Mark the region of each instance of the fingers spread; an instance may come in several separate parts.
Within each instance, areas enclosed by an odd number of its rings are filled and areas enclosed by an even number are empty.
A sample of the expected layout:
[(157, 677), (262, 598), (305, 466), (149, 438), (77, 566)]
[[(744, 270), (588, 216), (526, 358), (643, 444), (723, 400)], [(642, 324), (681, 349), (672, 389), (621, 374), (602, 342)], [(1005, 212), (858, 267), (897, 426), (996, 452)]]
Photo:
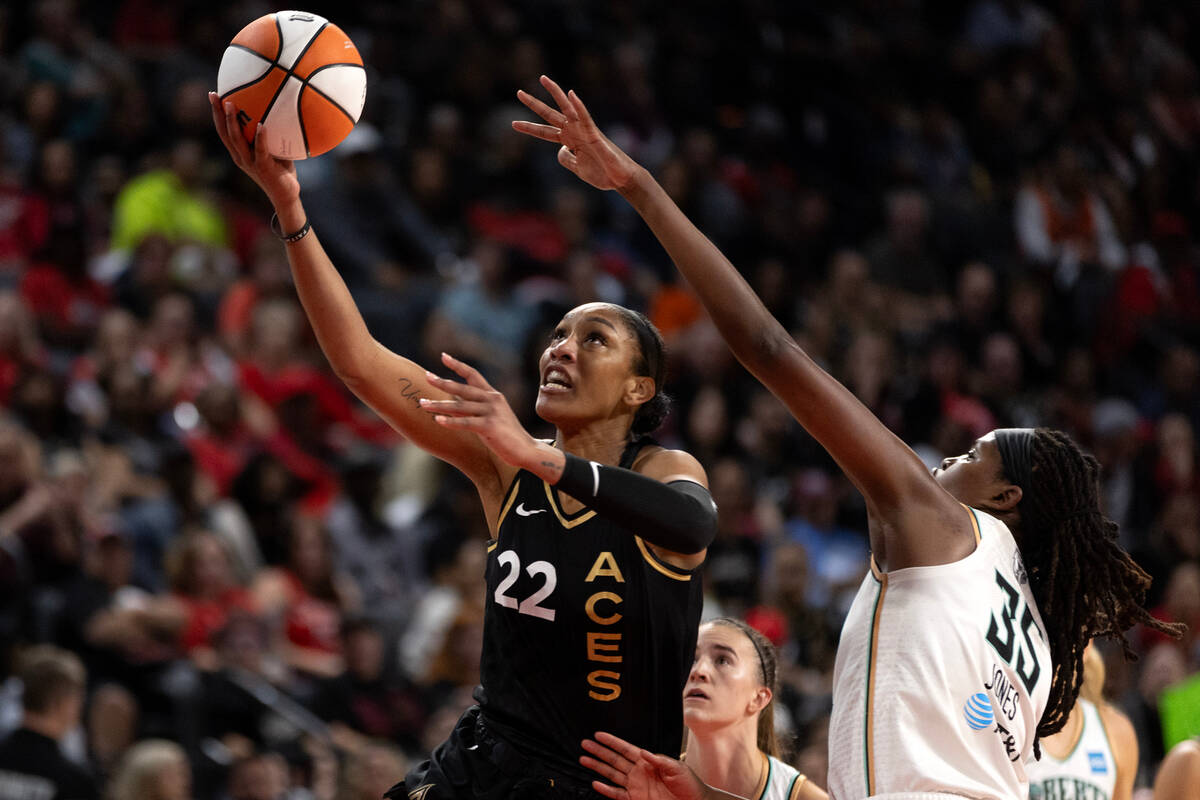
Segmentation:
[(559, 111), (552, 108), (541, 100), (527, 93), (522, 90), (518, 90), (518, 99), (535, 113), (551, 124), (560, 126), (567, 118)]
[(586, 107), (578, 96), (574, 90), (570, 90), (568, 97), (570, 104), (576, 114), (576, 118), (593, 125), (595, 125)]
[(631, 761), (635, 761), (640, 753), (644, 752), (638, 747), (616, 736), (606, 732), (601, 731), (596, 733), (596, 740), (602, 744), (621, 754)]
[(513, 129), (519, 132), (547, 141), (555, 143), (560, 143), (561, 139), (561, 128), (522, 121), (514, 121), (512, 124)]
[(543, 86), (548, 90), (558, 106), (568, 119), (575, 120), (579, 119), (578, 115), (574, 108), (568, 100), (566, 95), (558, 84), (547, 76), (542, 75), (540, 80)]
[(431, 385), (446, 392), (459, 399), (481, 402), (486, 399), (487, 391), (467, 384), (438, 376), (430, 372), (426, 372), (426, 379)]
[(615, 751), (592, 740), (583, 740), (582, 745), (583, 749), (595, 756), (602, 761), (615, 767), (623, 772), (628, 772), (633, 766), (632, 762)]
[(607, 780), (619, 786), (624, 786), (625, 782), (625, 774), (602, 762), (587, 756), (582, 756), (579, 760), (581, 765), (597, 773), (602, 776)]
[(491, 390), (491, 386), (475, 368), (465, 363), (458, 360), (446, 353), (442, 353), (442, 360), (445, 365), (466, 380), (468, 385), (487, 390)]

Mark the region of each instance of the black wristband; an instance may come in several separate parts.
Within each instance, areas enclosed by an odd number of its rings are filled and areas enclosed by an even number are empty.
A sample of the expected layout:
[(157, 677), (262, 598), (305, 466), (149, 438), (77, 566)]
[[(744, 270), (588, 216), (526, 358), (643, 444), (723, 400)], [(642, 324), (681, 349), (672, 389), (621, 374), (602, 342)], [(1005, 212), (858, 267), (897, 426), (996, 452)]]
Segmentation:
[(702, 485), (689, 480), (673, 481), (667, 484), (628, 469), (600, 464), (567, 453), (562, 473), (555, 487), (585, 504), (609, 519), (634, 532), (646, 541), (674, 552), (688, 554), (700, 552), (711, 543), (716, 533), (717, 511), (709, 493)]
[(597, 497), (599, 481), (599, 464), (566, 452), (563, 471), (556, 486), (578, 500), (585, 501)]
[(273, 212), (270, 224), (270, 229), (280, 240), (288, 244), (294, 243), (304, 238), (311, 230), (311, 221), (306, 217), (304, 224), (299, 230), (291, 234), (287, 234), (283, 233), (277, 214)]

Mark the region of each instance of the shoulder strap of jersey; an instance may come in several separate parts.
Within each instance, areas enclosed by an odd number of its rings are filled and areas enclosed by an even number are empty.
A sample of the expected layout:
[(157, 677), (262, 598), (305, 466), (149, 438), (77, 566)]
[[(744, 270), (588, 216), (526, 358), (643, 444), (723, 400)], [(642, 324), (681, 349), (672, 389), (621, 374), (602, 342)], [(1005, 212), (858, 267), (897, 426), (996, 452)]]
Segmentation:
[(632, 467), (642, 449), (651, 446), (659, 446), (658, 442), (650, 436), (635, 436), (629, 442), (624, 449), (620, 460), (618, 466), (624, 469), (632, 469)]
[(799, 798), (801, 789), (808, 780), (806, 775), (802, 773), (797, 773), (793, 778), (787, 794), (787, 800), (796, 800)]

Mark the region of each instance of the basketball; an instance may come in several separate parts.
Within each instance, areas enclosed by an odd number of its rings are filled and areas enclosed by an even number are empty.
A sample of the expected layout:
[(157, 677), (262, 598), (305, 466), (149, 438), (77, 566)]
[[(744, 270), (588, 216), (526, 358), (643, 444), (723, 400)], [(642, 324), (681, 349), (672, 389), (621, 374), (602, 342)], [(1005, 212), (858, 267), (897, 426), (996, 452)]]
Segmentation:
[(349, 37), (338, 27), (319, 15), (298, 11), (280, 11), (255, 19), (236, 35), (224, 53), (218, 70), (217, 91), (223, 101), (229, 99), (235, 104), (237, 120), (247, 140), (253, 142), (258, 123), (262, 123), (268, 151), (275, 157), (294, 160), (317, 156), (333, 148), (349, 134), (359, 119), (366, 96), (366, 76), (361, 56)]

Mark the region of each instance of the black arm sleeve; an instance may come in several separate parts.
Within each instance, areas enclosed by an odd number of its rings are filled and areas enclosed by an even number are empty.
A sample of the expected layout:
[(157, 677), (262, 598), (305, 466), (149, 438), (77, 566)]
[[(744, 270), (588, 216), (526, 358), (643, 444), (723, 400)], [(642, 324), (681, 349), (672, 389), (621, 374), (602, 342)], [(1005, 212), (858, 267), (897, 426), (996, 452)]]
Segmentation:
[(566, 453), (566, 463), (556, 488), (583, 502), (601, 514), (625, 527), (635, 530), (644, 540), (670, 551), (685, 554), (697, 553), (709, 546), (715, 536), (717, 524), (717, 509), (707, 489), (694, 481), (680, 480), (666, 484), (628, 469), (603, 465)]

